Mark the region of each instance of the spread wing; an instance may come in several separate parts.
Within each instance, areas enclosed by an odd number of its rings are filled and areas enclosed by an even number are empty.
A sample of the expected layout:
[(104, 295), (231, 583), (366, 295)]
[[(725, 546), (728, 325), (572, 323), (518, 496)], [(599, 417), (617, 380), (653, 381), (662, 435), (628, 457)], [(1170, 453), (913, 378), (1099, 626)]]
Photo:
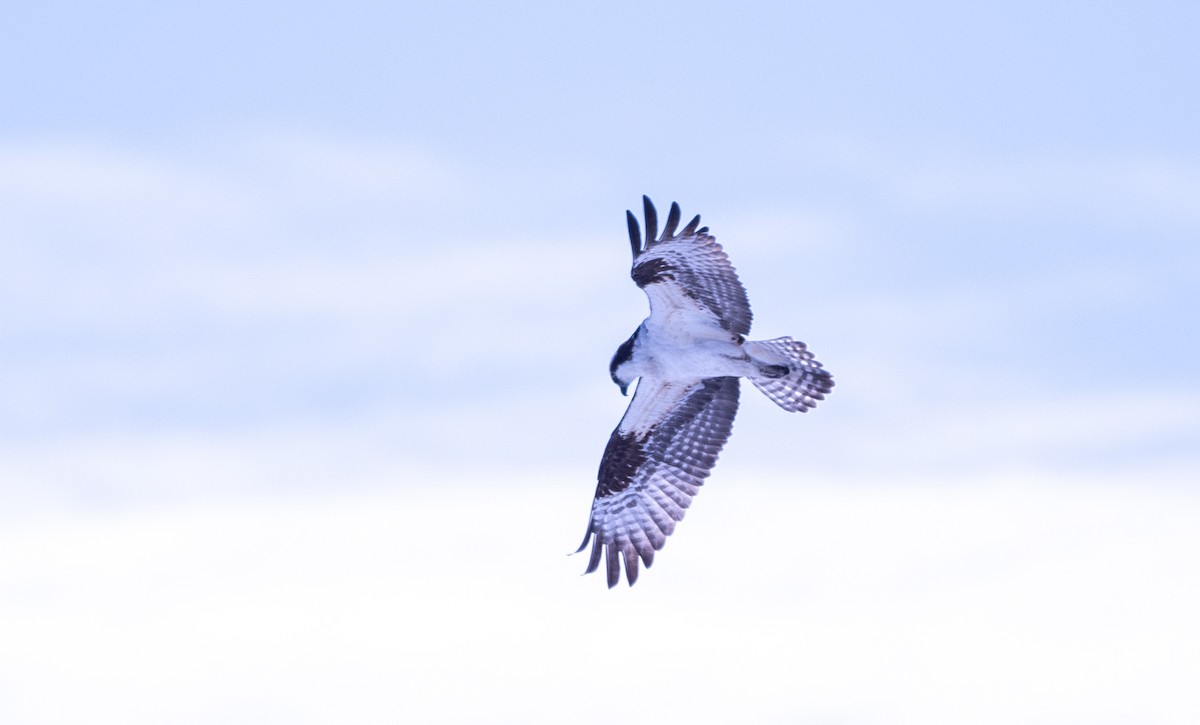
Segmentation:
[(662, 235), (658, 236), (656, 210), (649, 198), (643, 196), (646, 230), (644, 241), (636, 217), (627, 210), (627, 220), (634, 260), (631, 275), (636, 284), (647, 293), (651, 306), (650, 324), (654, 325), (663, 318), (673, 318), (681, 313), (698, 317), (725, 330), (742, 335), (749, 334), (752, 316), (746, 292), (726, 254), (706, 227), (699, 227), (700, 215), (695, 216), (681, 231), (676, 232), (680, 217), (680, 207), (673, 201)]
[(627, 580), (631, 586), (638, 578), (639, 558), (650, 568), (656, 550), (660, 550), (708, 476), (730, 434), (738, 406), (739, 382), (737, 377), (719, 377), (684, 383), (642, 379), (624, 417), (613, 433), (601, 461), (588, 531), (579, 552), (593, 540), (587, 574), (599, 568), (602, 550), (606, 557), (608, 587), (616, 586), (620, 575), (619, 554), (624, 560)]

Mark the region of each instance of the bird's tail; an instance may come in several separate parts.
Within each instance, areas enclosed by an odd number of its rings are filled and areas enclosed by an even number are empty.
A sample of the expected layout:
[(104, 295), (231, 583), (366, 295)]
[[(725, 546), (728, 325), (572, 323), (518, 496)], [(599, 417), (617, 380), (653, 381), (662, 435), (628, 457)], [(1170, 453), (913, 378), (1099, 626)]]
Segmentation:
[(769, 340), (744, 342), (743, 347), (758, 367), (758, 373), (749, 377), (750, 381), (769, 398), (782, 408), (790, 412), (804, 412), (813, 407), (830, 392), (834, 384), (830, 373), (824, 370), (804, 344), (789, 337), (782, 337)]

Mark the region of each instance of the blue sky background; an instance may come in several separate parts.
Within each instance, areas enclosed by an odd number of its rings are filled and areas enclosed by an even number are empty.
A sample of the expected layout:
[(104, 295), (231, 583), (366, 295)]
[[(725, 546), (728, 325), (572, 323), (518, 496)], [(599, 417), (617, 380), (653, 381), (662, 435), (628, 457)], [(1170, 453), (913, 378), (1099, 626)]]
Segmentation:
[[(5, 722), (588, 722), (685, 718), (697, 722), (1195, 722), (1197, 701), (1200, 517), (1200, 244), (1200, 11), (1185, 3), (675, 4), (273, 4), (269, 3), (7, 3), (0, 11), (0, 544), (0, 711)], [(607, 360), (645, 314), (645, 299), (629, 280), (623, 213), (645, 194), (702, 216), (727, 249), (751, 295), (757, 336), (803, 338), (838, 379), (835, 393), (812, 414), (787, 416), (751, 389), (711, 484), (638, 587), (607, 592), (569, 552), (582, 535), (600, 453), (626, 402), (607, 378)]]

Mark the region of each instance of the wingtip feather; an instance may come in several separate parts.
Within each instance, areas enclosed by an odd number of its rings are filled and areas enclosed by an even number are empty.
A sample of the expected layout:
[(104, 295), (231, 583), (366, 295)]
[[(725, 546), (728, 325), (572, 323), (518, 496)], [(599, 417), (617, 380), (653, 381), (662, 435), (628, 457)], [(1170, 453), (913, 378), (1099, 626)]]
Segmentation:
[(681, 217), (681, 210), (677, 202), (672, 202), (662, 236), (663, 239), (669, 239), (675, 237), (675, 232)]
[(628, 585), (632, 587), (637, 582), (639, 571), (639, 561), (637, 553), (630, 544), (623, 552), (623, 557), (625, 564), (625, 568)]
[(646, 246), (648, 247), (659, 239), (657, 231), (657, 214), (654, 205), (647, 195), (643, 195), (644, 212), (646, 227)]
[(701, 217), (697, 214), (685, 227), (681, 232), (679, 236), (686, 237), (694, 234), (700, 222)]
[(572, 554), (576, 554), (582, 552), (588, 544), (592, 537), (593, 533), (590, 524), (585, 534), (585, 536), (579, 548), (575, 550)]
[(631, 211), (627, 210), (627, 223), (633, 258), (635, 261), (642, 251), (642, 244), (640, 227), (636, 217)]
[(605, 547), (607, 570), (607, 584), (610, 589), (616, 586), (619, 581), (620, 575), (620, 562), (618, 556), (618, 550), (615, 545), (611, 544)]
[(593, 543), (588, 566), (584, 573), (585, 575), (595, 572), (599, 565), (601, 553), (601, 543), (599, 538), (597, 537)]

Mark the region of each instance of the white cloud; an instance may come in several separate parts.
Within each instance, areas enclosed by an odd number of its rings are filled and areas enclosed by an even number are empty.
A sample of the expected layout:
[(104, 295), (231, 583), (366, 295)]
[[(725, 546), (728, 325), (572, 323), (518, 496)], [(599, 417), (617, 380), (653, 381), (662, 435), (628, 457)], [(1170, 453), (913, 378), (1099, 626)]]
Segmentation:
[[(177, 223), (185, 223), (200, 218), (245, 213), (252, 203), (229, 187), (229, 179), (219, 176), (209, 177), (187, 162), (151, 153), (139, 153), (100, 145), (60, 141), (45, 141), (41, 143), (0, 146), (0, 193), (15, 211), (56, 209), (60, 214), (87, 215), (113, 224), (132, 225), (143, 219), (167, 219)], [(26, 232), (35, 234), (38, 226), (33, 226)]]
[[(1031, 394), (1002, 396), (997, 399), (956, 405), (947, 400), (921, 415), (913, 415), (903, 426), (887, 425), (895, 421), (879, 421), (887, 427), (886, 433), (874, 427), (863, 432), (873, 440), (858, 451), (878, 461), (901, 467), (912, 464), (936, 467), (969, 465), (978, 470), (1004, 469), (1006, 462), (1022, 465), (1037, 461), (1069, 460), (1082, 470), (1112, 464), (1111, 456), (1125, 454), (1127, 463), (1167, 459), (1185, 454), (1186, 443), (1200, 427), (1200, 392), (1177, 390), (1143, 391), (1044, 398)], [(1143, 455), (1133, 452), (1157, 445), (1167, 448)], [(1194, 454), (1186, 456), (1194, 467), (1200, 463)]]
[[(26, 430), (29, 422), (73, 424), (87, 406), (109, 405), (112, 419), (133, 409), (177, 404), (184, 411), (257, 386), (311, 385), (315, 374), (367, 375), (390, 370), (400, 380), (467, 370), (476, 378), (534, 362), (535, 348), (515, 343), (535, 334), (570, 340), (602, 317), (612, 304), (592, 304), (604, 287), (622, 285), (601, 262), (600, 250), (614, 249), (612, 270), (622, 270), (624, 248), (588, 236), (589, 230), (564, 236), (520, 236), (507, 229), (476, 237), (457, 229), (460, 209), (469, 174), (427, 152), (385, 145), (353, 145), (295, 135), (235, 145), (253, 151), (248, 160), (218, 144), (212, 156), (126, 151), (65, 144), (3, 149), (0, 193), (24, 213), (8, 219), (13, 244), (0, 277), (0, 330), (13, 340), (6, 359), (12, 383), (2, 395), (8, 425)], [(338, 230), (296, 232), (295, 210), (314, 205), (341, 219)], [(425, 210), (380, 240), (377, 226), (394, 215), (397, 206)], [(631, 285), (623, 299), (633, 318), (645, 305)], [(580, 345), (562, 344), (561, 354), (575, 356)], [(377, 206), (364, 214), (362, 198)]]
[(902, 186), (905, 200), (934, 209), (951, 210), (961, 214), (966, 209), (985, 210), (991, 214), (1010, 214), (1014, 212), (1064, 210), (1130, 223), (1155, 222), (1193, 227), (1200, 221), (1200, 170), (1177, 159), (1131, 155), (1102, 158), (983, 158), (956, 155), (920, 161), (907, 174)]
[(317, 198), (336, 205), (355, 203), (355, 197), (366, 195), (375, 199), (389, 198), (401, 203), (415, 200), (440, 203), (453, 198), (473, 195), (469, 173), (424, 148), (384, 141), (373, 143), (349, 143), (339, 139), (306, 133), (279, 133), (237, 144), (257, 162), (254, 166), (263, 173), (264, 179), (274, 180), (269, 188), (280, 197), (292, 200)]
[[(304, 446), (356, 451), (344, 441), (385, 431), (434, 457), (457, 449), (456, 436), (475, 436), (470, 455), (513, 459), (542, 434), (554, 450), (592, 445), (584, 427), (600, 417), (619, 418), (621, 398), (594, 402), (608, 357), (646, 311), (645, 300), (626, 279), (623, 228), (520, 235), (505, 228), (484, 236), (456, 233), (461, 191), (478, 183), (477, 172), (404, 145), (357, 144), (296, 134), (228, 144), (212, 156), (50, 147), (3, 152), (18, 162), (3, 193), (21, 194), (16, 179), (47, 162), (41, 202), (64, 204), (83, 219), (105, 203), (127, 213), (141, 201), (158, 203), (170, 221), (155, 235), (106, 236), (114, 258), (62, 254), (71, 237), (44, 230), (56, 244), (17, 244), (0, 319), (13, 339), (1, 424), (22, 436), (11, 463), (15, 481), (55, 481), (52, 491), (88, 480), (87, 471), (105, 471), (94, 489), (151, 493), (166, 480), (170, 489), (199, 490), (206, 480), (253, 481), (262, 462), (224, 437), (263, 442), (279, 458), (292, 434)], [(1056, 388), (1040, 377), (1039, 341), (1136, 303), (1157, 310), (1155, 285), (1190, 273), (1161, 259), (1135, 268), (1083, 265), (1076, 268), (1023, 270), (1020, 278), (924, 277), (929, 286), (876, 289), (844, 260), (814, 281), (808, 260), (793, 258), (798, 247), (822, 259), (882, 244), (870, 239), (878, 219), (848, 221), (827, 206), (744, 214), (729, 221), (728, 247), (750, 285), (762, 334), (797, 334), (834, 371), (840, 385), (803, 434), (836, 460), (940, 468), (970, 460), (977, 470), (990, 470), (1014, 454), (1033, 461), (1052, 454), (1174, 442), (1195, 420), (1184, 403), (1196, 396), (1165, 381), (1125, 380), (1102, 390)], [(799, 427), (749, 405), (739, 421), (737, 450), (773, 449)], [(392, 195), (425, 210), (417, 225), (441, 230), (430, 238), (401, 227), (381, 246), (376, 228)], [(320, 202), (345, 221), (345, 230), (316, 229), (306, 241), (286, 243), (293, 210)], [(203, 475), (178, 477), (188, 458), (230, 461)], [(374, 448), (351, 454), (371, 467), (392, 459)], [(58, 174), (77, 176), (59, 193), (51, 182)], [(1009, 364), (1010, 347), (1025, 342), (1020, 364)], [(381, 204), (364, 214), (353, 196)], [(127, 188), (105, 195), (106, 178)], [(516, 410), (524, 427), (505, 426)], [(527, 343), (533, 339), (554, 341), (545, 349)], [(253, 149), (244, 160), (230, 148)]]
[[(352, 144), (298, 133), (216, 142), (176, 154), (61, 143), (0, 148), (0, 199), (25, 212), (8, 218), (12, 257), (5, 269), (5, 296), (28, 317), (52, 324), (71, 314), (88, 324), (138, 322), (181, 311), (242, 317), (286, 313), (333, 315), (424, 312), (460, 300), (475, 307), (500, 298), (552, 296), (609, 278), (588, 261), (590, 250), (610, 249), (612, 240), (582, 233), (524, 235), (500, 229), (483, 236), (460, 229), (461, 217), (480, 201), (471, 173), (426, 150), (386, 144)], [(325, 219), (337, 218), (337, 229), (297, 229), (316, 208)], [(396, 221), (398, 209), (421, 210)], [(70, 231), (47, 223), (69, 219)]]
[(325, 496), (256, 503), (41, 517), (0, 530), (0, 547), (22, 555), (0, 559), (1, 699), (5, 722), (312, 722), (609, 722), (619, 712), (700, 722), (828, 720), (847, 723), (1190, 722), (1199, 714), (1192, 693), (1200, 591), (1191, 576), (1200, 502), (1189, 487), (1146, 486), (1141, 480), (1076, 483), (1040, 478), (889, 484), (725, 481), (706, 490), (656, 563), (635, 588), (606, 591), (597, 576), (579, 577), (585, 561), (565, 556), (582, 530), (588, 491), (539, 480), (446, 480), (417, 492)]
[(905, 209), (959, 216), (967, 213), (982, 219), (1016, 214), (1043, 213), (1078, 215), (1145, 226), (1194, 228), (1200, 221), (1200, 170), (1192, 159), (1144, 153), (1103, 151), (1087, 153), (1038, 153), (1025, 150), (999, 154), (952, 143), (926, 142), (912, 148), (884, 145), (850, 137), (829, 135), (810, 138), (792, 145), (791, 152), (804, 167), (836, 172), (839, 178), (848, 175), (887, 202)]

